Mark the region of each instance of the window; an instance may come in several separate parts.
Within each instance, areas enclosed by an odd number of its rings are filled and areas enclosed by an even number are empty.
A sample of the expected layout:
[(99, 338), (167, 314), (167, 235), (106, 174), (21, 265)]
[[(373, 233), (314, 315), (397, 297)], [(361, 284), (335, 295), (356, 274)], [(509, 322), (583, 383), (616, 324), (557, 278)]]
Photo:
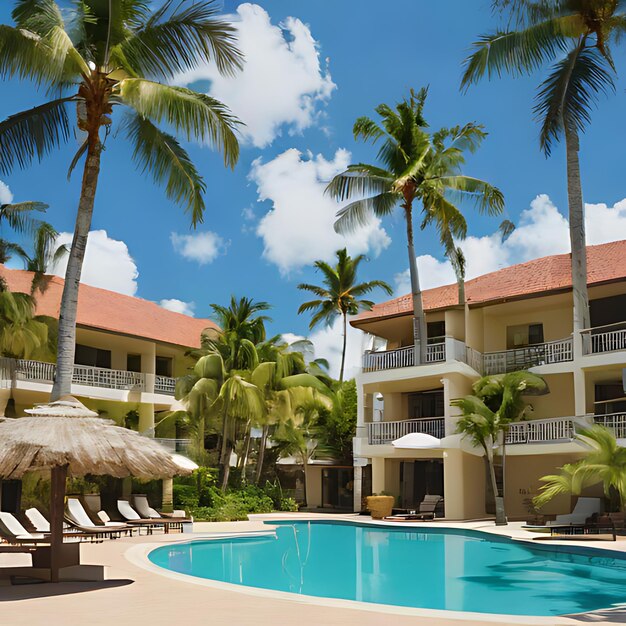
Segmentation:
[(408, 401), (408, 409), (409, 419), (440, 417), (444, 415), (444, 400), (443, 389), (409, 394)]
[(89, 366), (99, 367), (109, 369), (111, 368), (111, 351), (78, 344), (77, 343), (75, 350), (75, 364)]
[(544, 343), (543, 324), (539, 323), (540, 324), (531, 324), (511, 326), (507, 327), (507, 349), (511, 349)]
[(141, 372), (141, 354), (127, 354), (127, 371), (132, 372)]
[(173, 359), (170, 357), (156, 356), (155, 369), (156, 375), (170, 377), (172, 377), (172, 369)]
[(443, 342), (445, 335), (445, 321), (438, 321), (436, 322), (427, 322), (427, 338), (429, 344), (435, 343), (439, 343)]

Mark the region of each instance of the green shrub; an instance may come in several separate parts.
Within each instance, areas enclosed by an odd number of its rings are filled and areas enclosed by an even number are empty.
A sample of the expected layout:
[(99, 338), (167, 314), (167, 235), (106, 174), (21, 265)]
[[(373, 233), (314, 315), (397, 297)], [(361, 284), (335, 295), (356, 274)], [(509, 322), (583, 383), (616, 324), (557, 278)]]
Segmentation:
[(281, 499), (280, 505), (280, 511), (295, 512), (299, 511), (299, 506), (295, 499), (290, 497)]

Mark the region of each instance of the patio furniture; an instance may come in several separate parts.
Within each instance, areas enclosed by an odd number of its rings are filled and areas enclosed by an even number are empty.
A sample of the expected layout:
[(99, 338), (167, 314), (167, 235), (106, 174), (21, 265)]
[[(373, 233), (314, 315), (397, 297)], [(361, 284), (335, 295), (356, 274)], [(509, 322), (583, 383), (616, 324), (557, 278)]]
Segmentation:
[(539, 525), (529, 524), (524, 525), (523, 528), (534, 530), (545, 530), (554, 527), (562, 527), (568, 525), (579, 525), (584, 524), (591, 517), (600, 513), (602, 502), (600, 498), (590, 497), (579, 497), (572, 512), (568, 514), (562, 514), (556, 515), (555, 519), (547, 521), (543, 524)]
[(417, 511), (392, 515), (384, 518), (385, 520), (392, 521), (427, 521), (435, 519), (437, 507), (443, 502), (443, 497), (439, 495), (426, 495), (420, 504)]
[(13, 514), (6, 512), (0, 511), (0, 536), (9, 543), (19, 544), (26, 543), (49, 543), (50, 539), (45, 533), (30, 533)]
[(563, 540), (578, 541), (595, 540), (616, 541), (616, 534), (614, 525), (610, 518), (603, 518), (596, 522), (587, 522), (580, 524), (567, 524), (560, 526), (555, 525), (550, 527), (550, 536), (546, 535), (534, 538), (534, 540)]
[(133, 500), (134, 509), (143, 519), (152, 519), (167, 522), (171, 528), (176, 528), (183, 531), (183, 524), (189, 524), (193, 523), (193, 518), (187, 518), (184, 511), (174, 511), (171, 515), (161, 513), (150, 506), (146, 495), (142, 494), (135, 494), (132, 496)]
[(88, 515), (79, 499), (74, 497), (67, 498), (67, 512), (66, 519), (72, 526), (84, 532), (90, 532), (103, 537), (108, 536), (112, 538), (120, 537), (123, 534), (132, 534), (132, 529), (128, 524), (115, 522), (110, 522), (99, 524), (95, 524)]
[(117, 500), (117, 506), (119, 512), (129, 525), (133, 525), (146, 528), (148, 534), (152, 534), (153, 529), (159, 527), (163, 527), (166, 534), (169, 532), (168, 527), (164, 524), (162, 520), (155, 520), (151, 518), (142, 518), (133, 508), (127, 500)]

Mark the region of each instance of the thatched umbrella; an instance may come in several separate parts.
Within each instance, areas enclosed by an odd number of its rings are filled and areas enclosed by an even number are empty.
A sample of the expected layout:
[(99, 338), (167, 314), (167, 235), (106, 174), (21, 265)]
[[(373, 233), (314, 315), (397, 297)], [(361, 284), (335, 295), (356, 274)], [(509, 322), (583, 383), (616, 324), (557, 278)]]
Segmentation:
[(67, 396), (49, 404), (42, 404), (25, 411), (29, 416), (17, 419), (6, 419), (0, 422), (0, 478), (19, 479), (28, 471), (51, 469), (51, 487), (50, 508), (51, 526), (50, 549), (51, 581), (58, 581), (58, 573), (63, 540), (63, 526), (65, 483), (68, 472), (73, 476), (96, 475), (108, 475), (120, 478), (131, 476), (142, 478), (169, 478), (175, 475), (190, 473), (191, 469), (180, 464), (168, 451), (155, 441), (128, 429), (117, 426), (112, 420), (101, 418), (73, 397)]

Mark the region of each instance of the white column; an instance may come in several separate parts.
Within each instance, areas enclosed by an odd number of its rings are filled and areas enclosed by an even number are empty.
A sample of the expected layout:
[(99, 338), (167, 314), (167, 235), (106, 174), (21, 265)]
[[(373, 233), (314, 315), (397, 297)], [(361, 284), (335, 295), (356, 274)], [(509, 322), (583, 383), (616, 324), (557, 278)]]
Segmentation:
[(359, 513), (362, 507), (362, 485), (363, 469), (361, 465), (354, 465), (353, 472), (354, 470), (353, 485), (353, 508), (354, 512)]

